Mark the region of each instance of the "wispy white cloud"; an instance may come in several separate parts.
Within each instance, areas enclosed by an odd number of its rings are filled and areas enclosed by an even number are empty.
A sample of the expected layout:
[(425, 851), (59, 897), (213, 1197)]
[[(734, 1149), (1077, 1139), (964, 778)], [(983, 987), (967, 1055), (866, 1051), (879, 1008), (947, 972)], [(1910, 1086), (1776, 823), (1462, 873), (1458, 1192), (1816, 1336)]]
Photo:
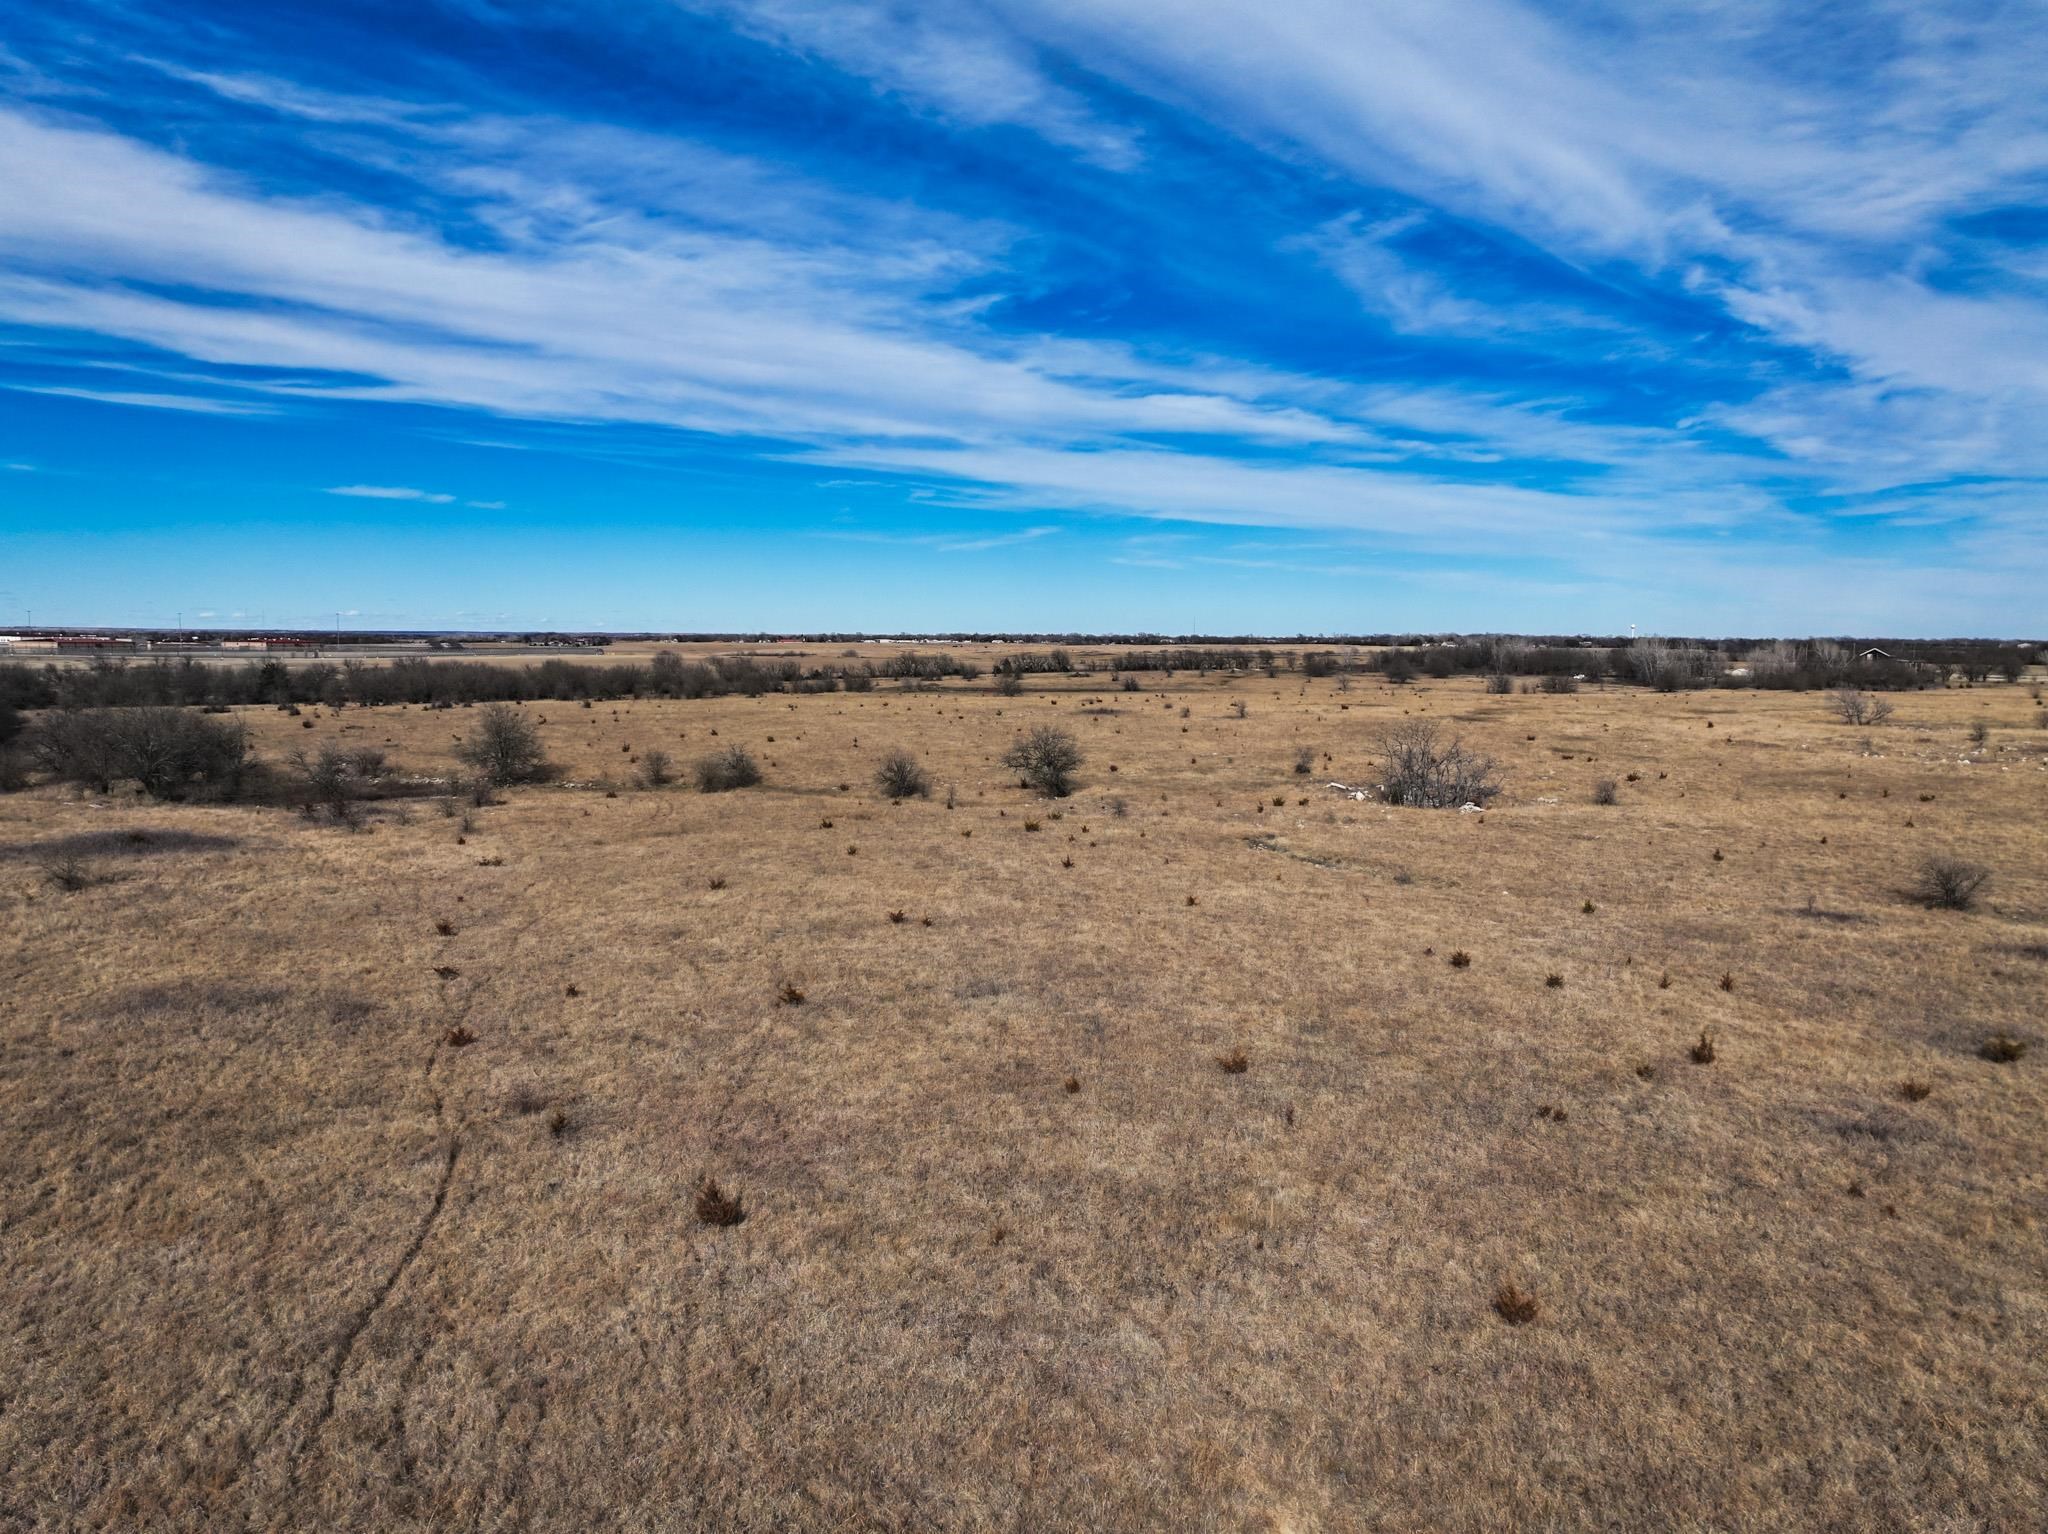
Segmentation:
[(886, 91), (968, 126), (1017, 125), (1112, 169), (1129, 169), (1141, 157), (1133, 131), (1101, 117), (1079, 93), (1055, 82), (1034, 56), (1033, 48), (990, 11), (968, 6), (931, 6), (909, 3), (844, 4), (834, 0), (684, 0), (694, 8), (723, 16), (751, 35), (863, 77)]
[(383, 486), (360, 484), (330, 487), (324, 493), (343, 497), (416, 502), (435, 504), (449, 504), (457, 498), (447, 493), (432, 492), (411, 487)]
[(107, 404), (225, 416), (261, 416), (277, 414), (278, 406), (259, 401), (231, 400), (195, 395), (140, 391), (113, 391), (71, 386), (12, 384), (5, 386), (21, 392), (84, 399)]

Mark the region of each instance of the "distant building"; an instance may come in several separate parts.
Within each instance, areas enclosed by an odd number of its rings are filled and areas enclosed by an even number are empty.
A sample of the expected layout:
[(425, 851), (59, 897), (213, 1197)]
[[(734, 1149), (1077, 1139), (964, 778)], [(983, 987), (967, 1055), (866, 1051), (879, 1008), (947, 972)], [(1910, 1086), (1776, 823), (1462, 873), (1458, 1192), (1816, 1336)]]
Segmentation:
[(1894, 658), (1888, 652), (1876, 647), (1872, 647), (1858, 654), (1858, 660), (1867, 663), (1882, 660), (1888, 661)]

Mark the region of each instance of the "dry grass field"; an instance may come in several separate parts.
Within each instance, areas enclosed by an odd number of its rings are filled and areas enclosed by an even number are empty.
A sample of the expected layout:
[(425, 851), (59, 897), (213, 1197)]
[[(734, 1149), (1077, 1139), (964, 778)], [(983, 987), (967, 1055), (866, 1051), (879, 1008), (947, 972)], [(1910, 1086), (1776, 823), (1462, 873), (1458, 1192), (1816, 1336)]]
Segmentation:
[[(480, 809), (427, 798), (382, 803), (357, 833), (274, 808), (175, 806), (41, 788), (0, 798), (0, 1526), (25, 1530), (2040, 1530), (2048, 1498), (2048, 735), (2022, 686), (1905, 694), (1883, 728), (1846, 728), (1814, 693), (1486, 695), (1479, 686), (1182, 675), (1129, 694), (1101, 679), (1037, 679), (1021, 698), (971, 688), (526, 708), (566, 776)], [(1394, 809), (1328, 786), (1372, 781), (1376, 732), (1407, 715), (1438, 719), (1499, 759), (1507, 791), (1485, 814)], [(326, 739), (383, 747), (409, 772), (447, 775), (474, 710), (248, 711), (262, 756)], [(631, 786), (646, 750), (691, 758), (739, 742), (760, 757), (766, 782), (731, 794)], [(1018, 729), (1055, 722), (1087, 753), (1073, 798), (1034, 799), (998, 760)], [(1929, 853), (1958, 853), (1994, 871), (1974, 911), (1927, 910), (1903, 893)], [(872, 773), (899, 746), (929, 767), (933, 798), (886, 802)], [(739, 1199), (738, 1224), (698, 1217), (704, 1178)], [(58, 889), (45, 866), (70, 854), (85, 887)], [(1996, 1033), (2032, 1047), (2016, 1061), (1983, 1057)]]

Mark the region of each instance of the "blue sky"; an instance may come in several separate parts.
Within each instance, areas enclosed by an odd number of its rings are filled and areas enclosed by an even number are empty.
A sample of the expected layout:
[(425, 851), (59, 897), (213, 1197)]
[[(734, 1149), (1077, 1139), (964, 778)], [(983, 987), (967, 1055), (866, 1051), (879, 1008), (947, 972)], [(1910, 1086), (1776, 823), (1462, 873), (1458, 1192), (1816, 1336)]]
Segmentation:
[(20, 621), (391, 627), (1614, 631), (2039, 635), (2048, 605), (2048, 4), (1431, 0), (1000, 0), (864, 5), (845, 0), (471, 0), (241, 5), (0, 1), (0, 627)]

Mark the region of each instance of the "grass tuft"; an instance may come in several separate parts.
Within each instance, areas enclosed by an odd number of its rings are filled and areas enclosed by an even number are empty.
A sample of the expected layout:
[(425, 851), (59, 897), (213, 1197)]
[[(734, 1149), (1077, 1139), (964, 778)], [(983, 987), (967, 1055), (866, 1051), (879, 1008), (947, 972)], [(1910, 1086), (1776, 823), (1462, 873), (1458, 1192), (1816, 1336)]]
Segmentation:
[(708, 1176), (698, 1186), (694, 1199), (694, 1214), (700, 1223), (717, 1228), (729, 1228), (742, 1223), (746, 1215), (741, 1195), (728, 1194), (715, 1179)]
[(1493, 1298), (1492, 1307), (1501, 1320), (1511, 1326), (1521, 1326), (1533, 1321), (1539, 1313), (1541, 1303), (1533, 1296), (1526, 1293), (1513, 1283), (1509, 1282), (1502, 1285)]

